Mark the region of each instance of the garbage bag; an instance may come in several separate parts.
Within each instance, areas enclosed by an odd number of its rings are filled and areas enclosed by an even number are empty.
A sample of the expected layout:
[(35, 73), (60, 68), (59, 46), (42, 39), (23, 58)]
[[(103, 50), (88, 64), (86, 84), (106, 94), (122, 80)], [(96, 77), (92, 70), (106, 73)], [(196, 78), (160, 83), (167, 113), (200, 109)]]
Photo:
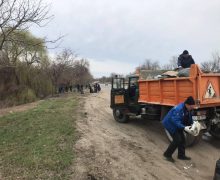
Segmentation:
[(198, 121), (194, 121), (191, 127), (189, 128), (187, 132), (192, 135), (194, 136), (198, 136), (200, 132), (200, 130), (204, 129), (205, 127), (202, 126)]
[(179, 69), (178, 76), (179, 77), (189, 77), (190, 69), (191, 68), (185, 68), (180, 70)]

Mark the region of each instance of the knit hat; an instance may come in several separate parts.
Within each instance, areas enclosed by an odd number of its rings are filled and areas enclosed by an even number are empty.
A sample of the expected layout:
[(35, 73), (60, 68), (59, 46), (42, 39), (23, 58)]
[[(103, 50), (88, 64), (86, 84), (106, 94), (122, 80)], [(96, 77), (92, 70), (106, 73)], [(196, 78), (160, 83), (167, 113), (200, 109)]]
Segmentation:
[(186, 50), (183, 51), (184, 56), (185, 54), (189, 54), (190, 53)]
[(192, 96), (189, 96), (185, 101), (184, 103), (190, 105), (195, 105), (195, 101)]

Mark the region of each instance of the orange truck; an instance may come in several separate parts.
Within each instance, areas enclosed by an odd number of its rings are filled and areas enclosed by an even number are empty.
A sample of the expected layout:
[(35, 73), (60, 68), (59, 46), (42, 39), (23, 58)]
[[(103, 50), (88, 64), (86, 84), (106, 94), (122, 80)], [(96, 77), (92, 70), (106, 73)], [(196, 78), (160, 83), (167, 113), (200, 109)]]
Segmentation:
[[(220, 73), (203, 73), (197, 64), (193, 64), (190, 69), (189, 77), (181, 77), (157, 79), (140, 79), (138, 75), (129, 77), (127, 87), (125, 87), (125, 79), (116, 77), (112, 79), (111, 100), (111, 107), (113, 110), (113, 115), (116, 121), (121, 122), (126, 122), (129, 120), (129, 116), (140, 115), (143, 119), (162, 120), (171, 108), (184, 101), (189, 96), (193, 96), (196, 102), (196, 105), (193, 114), (193, 120), (199, 122), (203, 128), (199, 136), (193, 136), (185, 133), (186, 139), (186, 145), (192, 145), (199, 140), (204, 132), (209, 132), (214, 138), (220, 138)], [(166, 132), (169, 139), (171, 140), (170, 134)]]

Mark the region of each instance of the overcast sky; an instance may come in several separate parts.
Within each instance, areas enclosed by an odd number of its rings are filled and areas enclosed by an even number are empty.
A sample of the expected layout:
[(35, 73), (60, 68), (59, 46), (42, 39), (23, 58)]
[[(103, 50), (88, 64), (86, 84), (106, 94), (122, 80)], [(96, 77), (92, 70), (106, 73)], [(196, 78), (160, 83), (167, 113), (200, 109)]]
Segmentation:
[[(45, 28), (32, 28), (32, 32), (36, 35), (42, 37), (46, 36), (51, 39), (56, 39), (61, 33), (66, 35), (60, 48), (69, 48), (76, 52), (81, 56), (90, 59), (90, 68), (92, 73), (96, 78), (104, 75), (108, 76), (112, 72), (123, 74), (131, 72), (146, 59), (151, 59), (157, 61), (161, 64), (167, 63), (172, 56), (181, 54), (184, 49), (188, 50), (198, 64), (199, 63), (210, 59), (213, 52), (220, 51), (220, 0), (121, 0), (45, 0), (51, 4), (51, 13), (55, 17)], [(55, 50), (60, 52), (60, 49)]]

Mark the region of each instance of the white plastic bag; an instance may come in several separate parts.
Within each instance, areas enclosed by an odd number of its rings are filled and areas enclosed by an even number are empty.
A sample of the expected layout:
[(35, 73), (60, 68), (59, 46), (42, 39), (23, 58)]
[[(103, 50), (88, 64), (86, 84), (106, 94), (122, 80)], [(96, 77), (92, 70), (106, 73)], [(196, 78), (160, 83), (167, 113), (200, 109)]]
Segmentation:
[(194, 121), (191, 127), (188, 128), (187, 132), (192, 135), (194, 136), (198, 136), (200, 132), (200, 130), (207, 128), (204, 126), (206, 125), (199, 123), (201, 122), (195, 121)]

